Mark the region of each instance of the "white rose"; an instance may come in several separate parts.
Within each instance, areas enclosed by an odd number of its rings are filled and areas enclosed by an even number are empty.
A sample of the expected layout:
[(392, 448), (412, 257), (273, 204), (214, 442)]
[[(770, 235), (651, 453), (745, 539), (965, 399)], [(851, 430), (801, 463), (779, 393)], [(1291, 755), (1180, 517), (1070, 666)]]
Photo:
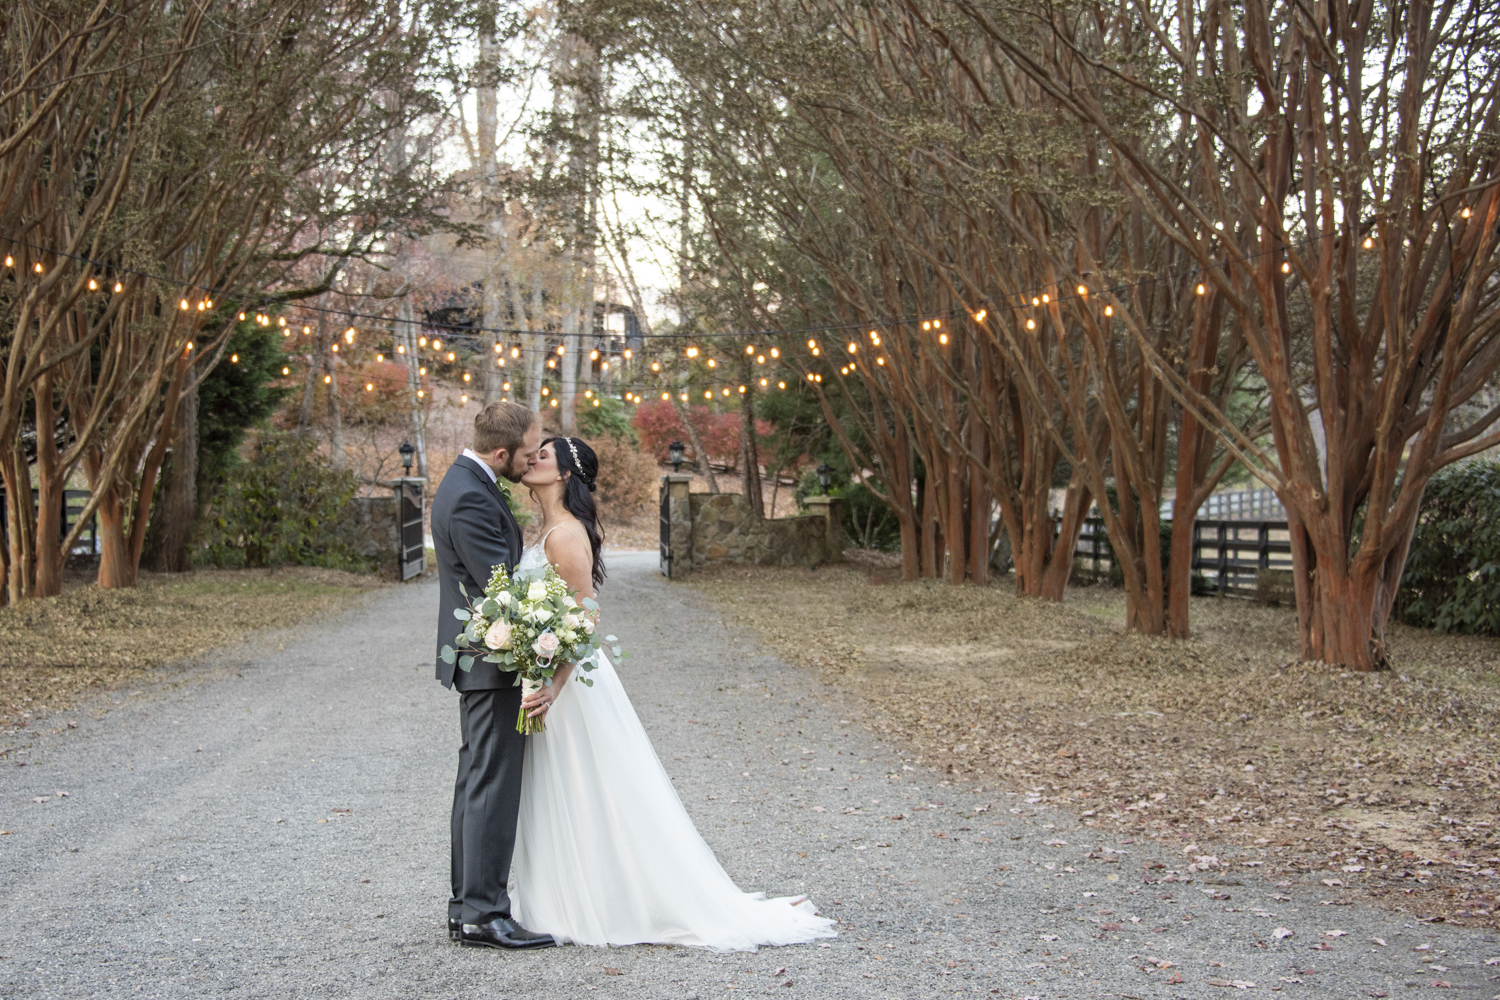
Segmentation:
[(534, 580), (530, 585), (527, 592), (527, 598), (533, 601), (540, 600), (546, 597), (546, 585), (544, 581), (538, 580)]
[(507, 591), (502, 591), (496, 595), (495, 599), (502, 607), (508, 607), (512, 600), (511, 594)]
[(571, 609), (579, 607), (579, 605), (571, 594), (569, 594), (564, 596), (564, 600), (565, 606)]
[(543, 623), (549, 620), (552, 616), (552, 612), (545, 608), (538, 608), (532, 614), (533, 620), (539, 623)]
[(595, 624), (591, 618), (585, 618), (583, 624), (583, 628), (586, 634), (592, 635), (596, 628)]
[(578, 616), (571, 614), (564, 614), (561, 619), (561, 623), (565, 629), (576, 629), (580, 623)]

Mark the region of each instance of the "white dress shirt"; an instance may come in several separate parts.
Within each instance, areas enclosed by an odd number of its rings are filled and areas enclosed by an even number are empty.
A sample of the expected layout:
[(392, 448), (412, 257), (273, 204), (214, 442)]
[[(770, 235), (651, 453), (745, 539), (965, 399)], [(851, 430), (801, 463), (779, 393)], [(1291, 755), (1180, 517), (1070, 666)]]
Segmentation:
[(476, 462), (493, 483), (497, 480), (496, 472), (491, 468), (489, 464), (470, 448), (465, 448), (462, 453), (462, 457), (466, 457)]

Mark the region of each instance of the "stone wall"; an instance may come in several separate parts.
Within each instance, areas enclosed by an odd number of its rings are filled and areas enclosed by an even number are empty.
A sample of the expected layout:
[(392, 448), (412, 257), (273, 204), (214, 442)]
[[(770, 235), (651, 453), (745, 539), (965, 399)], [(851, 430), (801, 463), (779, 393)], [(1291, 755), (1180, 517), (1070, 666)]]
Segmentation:
[(838, 501), (819, 498), (811, 515), (770, 520), (759, 516), (741, 494), (687, 493), (687, 476), (668, 476), (663, 479), (669, 529), (670, 561), (663, 564), (663, 571), (675, 578), (717, 562), (772, 566), (813, 566), (841, 560)]
[(354, 497), (344, 510), (337, 530), (346, 533), (345, 537), (356, 554), (372, 559), (377, 564), (377, 571), (382, 577), (399, 581), (400, 525), (398, 499), (394, 494)]

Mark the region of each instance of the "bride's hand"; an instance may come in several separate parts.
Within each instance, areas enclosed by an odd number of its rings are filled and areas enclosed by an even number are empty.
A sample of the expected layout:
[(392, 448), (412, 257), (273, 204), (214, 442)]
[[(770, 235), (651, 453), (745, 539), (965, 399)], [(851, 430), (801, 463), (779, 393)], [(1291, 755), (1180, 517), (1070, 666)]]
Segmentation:
[(546, 714), (572, 673), (573, 664), (556, 669), (551, 684), (523, 697), (522, 706), (527, 712), (528, 718), (535, 718)]

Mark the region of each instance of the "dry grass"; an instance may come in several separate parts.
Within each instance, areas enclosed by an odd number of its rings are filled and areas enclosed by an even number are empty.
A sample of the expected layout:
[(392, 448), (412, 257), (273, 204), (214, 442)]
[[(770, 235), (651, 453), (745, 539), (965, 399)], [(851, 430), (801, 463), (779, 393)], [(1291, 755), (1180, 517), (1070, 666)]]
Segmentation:
[(99, 691), (150, 680), (153, 671), (170, 662), (198, 655), (261, 628), (278, 628), (340, 610), (360, 594), (388, 585), (378, 579), (327, 569), (287, 568), (278, 570), (200, 571), (189, 574), (145, 574), (137, 588), (104, 590), (80, 578), (72, 581), (61, 596), (0, 609), (0, 730), (18, 731)]
[(869, 707), (868, 724), (896, 739), (911, 763), (1023, 794), (1026, 802), (1071, 808), (1086, 825), (1177, 842), (1195, 871), (1251, 863), (1276, 876), (1315, 873), (1333, 902), (1358, 887), (1424, 918), (1494, 923), (1500, 846), (1495, 792), (1500, 760), (1492, 735), (1500, 712), (1500, 641), (1396, 627), (1389, 638), (1396, 671), (1362, 676), (1295, 661), (1295, 613), (1236, 600), (1194, 599), (1194, 640), (1181, 642), (1125, 634), (1123, 595), (1107, 587), (1075, 589), (1064, 606), (1012, 596), (1009, 581), (987, 590), (926, 583), (878, 585), (890, 572), (877, 569), (774, 570), (733, 567), (699, 575), (694, 585), (793, 662), (820, 670), (825, 681), (857, 693)]

